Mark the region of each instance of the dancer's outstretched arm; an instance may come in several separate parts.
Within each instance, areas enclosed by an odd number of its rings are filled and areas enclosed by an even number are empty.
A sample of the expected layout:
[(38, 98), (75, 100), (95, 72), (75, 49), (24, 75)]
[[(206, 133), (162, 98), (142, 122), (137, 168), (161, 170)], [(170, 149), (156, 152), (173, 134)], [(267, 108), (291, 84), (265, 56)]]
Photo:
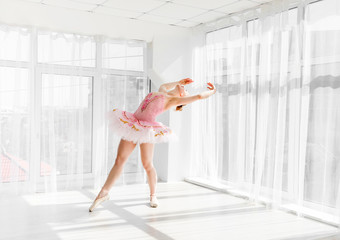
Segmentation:
[(172, 97), (169, 101), (165, 109), (168, 109), (174, 106), (185, 105), (193, 102), (198, 100), (207, 98), (216, 93), (216, 89), (214, 85), (212, 83), (208, 83), (208, 87), (209, 91), (205, 91), (196, 95), (185, 97)]
[(161, 85), (159, 89), (159, 92), (166, 92), (175, 87), (177, 86), (175, 85), (185, 85), (189, 84), (193, 82), (194, 81), (189, 78), (185, 78), (187, 79), (183, 79), (179, 81), (167, 83)]

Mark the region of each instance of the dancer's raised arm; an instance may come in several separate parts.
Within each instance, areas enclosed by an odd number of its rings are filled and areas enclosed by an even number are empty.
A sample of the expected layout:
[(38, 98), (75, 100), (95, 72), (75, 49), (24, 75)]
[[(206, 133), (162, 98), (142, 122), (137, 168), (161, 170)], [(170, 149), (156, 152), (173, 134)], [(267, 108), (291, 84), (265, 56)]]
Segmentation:
[(170, 99), (165, 107), (165, 109), (168, 109), (174, 106), (185, 105), (186, 105), (193, 102), (198, 100), (207, 98), (216, 93), (216, 89), (214, 85), (211, 83), (206, 83), (208, 84), (207, 89), (208, 87), (209, 91), (205, 91), (196, 95), (189, 96), (185, 97), (173, 97)]
[(193, 82), (193, 80), (189, 78), (185, 78), (187, 79), (183, 79), (179, 81), (167, 83), (161, 85), (158, 91), (161, 92), (166, 92), (175, 87), (177, 86), (175, 85), (185, 85), (189, 84)]

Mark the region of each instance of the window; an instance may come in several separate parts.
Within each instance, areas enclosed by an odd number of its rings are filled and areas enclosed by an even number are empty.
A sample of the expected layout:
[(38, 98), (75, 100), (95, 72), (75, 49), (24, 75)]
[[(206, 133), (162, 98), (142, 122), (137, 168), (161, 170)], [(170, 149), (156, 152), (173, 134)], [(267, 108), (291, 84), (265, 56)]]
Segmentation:
[[(101, 123), (104, 116), (94, 115), (94, 111), (101, 114), (99, 107), (104, 106), (108, 111), (115, 106), (123, 107), (129, 111), (134, 111), (147, 92), (149, 84), (145, 74), (146, 44), (142, 41), (124, 41), (74, 34), (44, 31), (0, 25), (0, 165), (0, 183), (19, 182), (23, 181), (35, 183), (50, 190), (56, 187), (60, 189), (69, 185), (81, 183), (87, 179), (92, 179), (95, 163), (92, 158), (96, 144), (94, 140), (94, 122)], [(116, 149), (112, 144), (118, 144), (118, 137), (107, 131), (107, 138), (97, 140), (102, 141), (108, 154), (103, 161), (104, 168), (101, 172), (108, 172), (111, 168), (115, 159)], [(139, 158), (136, 151), (123, 171), (133, 181), (144, 177), (143, 169), (140, 164)], [(100, 90), (94, 95), (95, 89)], [(53, 179), (57, 180), (59, 184), (55, 183)], [(101, 54), (96, 53), (101, 50)]]
[(340, 140), (340, 133), (339, 129), (340, 125), (340, 83), (340, 48), (339, 44), (340, 34), (340, 6), (338, 1), (330, 0), (323, 0), (308, 5), (306, 11), (306, 20), (308, 24), (306, 42), (307, 48), (305, 73), (310, 87), (310, 93), (308, 117), (308, 130), (306, 152), (305, 181), (304, 188), (304, 199), (309, 202), (315, 204), (321, 204), (326, 207), (335, 208), (340, 179), (340, 152), (339, 148)]
[(30, 101), (29, 97), (30, 93), (30, 80), (29, 71), (23, 68), (5, 67), (0, 67), (0, 165), (0, 182), (26, 181), (29, 180), (30, 150), (31, 145), (30, 142), (30, 128), (31, 124), (30, 119)]
[(0, 25), (0, 60), (4, 60), (19, 61), (28, 62), (30, 59), (30, 53), (31, 35), (30, 30), (26, 28), (12, 27)]
[(145, 45), (138, 43), (132, 43), (126, 42), (118, 43), (108, 41), (103, 44), (103, 66), (104, 68), (120, 70), (143, 71), (144, 67), (144, 53)]
[(73, 34), (68, 34), (52, 32), (38, 32), (38, 62), (42, 63), (60, 65), (88, 67), (95, 67), (95, 42), (93, 37), (82, 36)]
[(334, 213), (338, 211), (340, 172), (340, 152), (338, 146), (340, 142), (340, 104), (340, 44), (340, 2), (336, 0), (321, 0), (280, 12), (261, 12), (261, 17), (207, 34), (207, 55), (209, 76), (213, 79), (222, 79), (220, 89), (222, 98), (223, 124), (223, 137), (217, 138), (223, 146), (222, 174), (221, 179), (240, 190), (248, 191), (249, 196), (255, 195), (269, 199), (282, 206), (286, 203), (306, 212), (324, 219), (329, 216), (328, 221), (334, 221)]
[(235, 159), (237, 152), (237, 141), (230, 141), (230, 139), (234, 139), (237, 135), (239, 120), (238, 112), (240, 108), (239, 102), (241, 70), (242, 40), (242, 26), (232, 26), (207, 34), (207, 42), (208, 74), (215, 79), (222, 79), (220, 88), (222, 93), (222, 101), (224, 105), (222, 112), (223, 120), (223, 150), (222, 176), (223, 180), (231, 181), (236, 178), (237, 171), (234, 170), (238, 166), (230, 159)]
[(31, 80), (28, 64), (30, 60), (30, 47), (31, 35), (28, 29), (16, 27), (0, 26), (0, 182), (7, 182), (28, 181), (30, 172), (30, 155), (31, 141), (30, 143), (31, 134), (30, 130), (31, 126), (30, 116), (31, 106), (31, 102), (30, 98), (31, 90), (30, 84)]
[(92, 116), (92, 86), (93, 82), (92, 77), (75, 76), (48, 74), (42, 74), (42, 100), (41, 123), (41, 152), (40, 175), (45, 176), (50, 174), (51, 166), (55, 166), (58, 175), (82, 173), (88, 173), (92, 172), (91, 165)]

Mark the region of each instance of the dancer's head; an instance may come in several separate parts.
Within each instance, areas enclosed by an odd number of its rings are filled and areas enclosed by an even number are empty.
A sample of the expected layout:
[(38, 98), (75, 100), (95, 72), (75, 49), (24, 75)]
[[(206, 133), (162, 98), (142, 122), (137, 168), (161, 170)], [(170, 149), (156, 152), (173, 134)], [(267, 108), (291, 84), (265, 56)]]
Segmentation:
[[(171, 94), (177, 97), (184, 97), (189, 95), (188, 91), (186, 91), (183, 85), (178, 84), (174, 89), (170, 91)], [(182, 111), (183, 106), (186, 106), (184, 105), (180, 105), (176, 107), (176, 111)]]
[(169, 91), (170, 94), (177, 97), (184, 97), (189, 95), (188, 91), (186, 91), (183, 85), (177, 84), (175, 88), (173, 90)]

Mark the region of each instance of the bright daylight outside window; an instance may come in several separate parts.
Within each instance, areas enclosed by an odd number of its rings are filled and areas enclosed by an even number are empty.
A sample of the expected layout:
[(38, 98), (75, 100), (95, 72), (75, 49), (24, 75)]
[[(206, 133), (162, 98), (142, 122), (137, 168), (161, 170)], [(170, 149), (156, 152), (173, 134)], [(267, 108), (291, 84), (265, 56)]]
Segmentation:
[(31, 81), (29, 67), (28, 63), (30, 59), (30, 33), (27, 29), (21, 28), (12, 28), (5, 26), (0, 26), (0, 182), (25, 181), (29, 180), (30, 150), (31, 144), (30, 140), (31, 134), (30, 129), (31, 125), (30, 118), (31, 101), (30, 96), (30, 83)]
[[(220, 87), (222, 94), (223, 135), (219, 144), (223, 144), (223, 155), (222, 170), (219, 179), (250, 193), (256, 193), (260, 196), (277, 201), (281, 204), (298, 205), (299, 211), (304, 208), (316, 210), (334, 216), (339, 192), (340, 168), (340, 154), (338, 146), (340, 141), (340, 131), (336, 128), (340, 125), (339, 110), (335, 104), (339, 102), (340, 46), (336, 40), (340, 37), (339, 13), (334, 0), (313, 1), (302, 9), (292, 8), (274, 15), (252, 19), (243, 24), (233, 26), (207, 33), (206, 38), (208, 69), (209, 76), (223, 81)], [(301, 26), (299, 17), (304, 19), (305, 25)], [(298, 14), (301, 10), (305, 14)]]
[[(147, 92), (149, 84), (145, 76), (145, 55), (146, 44), (141, 41), (118, 41), (102, 37), (84, 36), (73, 34), (42, 31), (1, 25), (0, 30), (0, 161), (1, 166), (0, 181), (4, 183), (26, 181), (33, 179), (43, 182), (45, 177), (53, 176), (84, 176), (93, 172), (93, 163), (92, 154), (94, 146), (93, 139), (93, 119), (97, 118), (103, 121), (104, 117), (93, 116), (95, 100), (108, 111), (115, 106), (125, 106), (127, 111), (133, 111)], [(111, 168), (116, 154), (113, 147), (117, 138), (108, 131), (105, 142), (107, 151), (105, 166), (106, 172)], [(135, 151), (124, 171), (128, 174), (143, 174), (138, 164), (138, 155)], [(97, 86), (101, 86), (102, 96), (94, 96), (94, 90)], [(101, 54), (96, 53), (101, 50)]]

